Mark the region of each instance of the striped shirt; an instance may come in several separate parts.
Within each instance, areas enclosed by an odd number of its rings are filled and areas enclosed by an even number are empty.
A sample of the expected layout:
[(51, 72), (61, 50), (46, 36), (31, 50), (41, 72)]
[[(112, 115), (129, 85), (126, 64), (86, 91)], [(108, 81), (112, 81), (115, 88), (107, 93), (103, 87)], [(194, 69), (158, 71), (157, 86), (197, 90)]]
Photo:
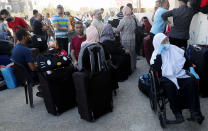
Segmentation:
[(55, 15), (54, 17), (53, 15), (52, 22), (54, 26), (55, 34), (56, 38), (67, 38), (68, 36), (68, 31), (67, 30), (65, 31), (61, 31), (56, 28), (55, 24), (57, 24), (58, 23), (60, 27), (65, 28), (63, 27), (67, 28), (69, 23), (69, 20), (66, 16), (62, 17), (61, 17), (57, 15)]
[(117, 15), (117, 16), (119, 19), (120, 20), (124, 18), (122, 17), (124, 17), (122, 12), (119, 12)]

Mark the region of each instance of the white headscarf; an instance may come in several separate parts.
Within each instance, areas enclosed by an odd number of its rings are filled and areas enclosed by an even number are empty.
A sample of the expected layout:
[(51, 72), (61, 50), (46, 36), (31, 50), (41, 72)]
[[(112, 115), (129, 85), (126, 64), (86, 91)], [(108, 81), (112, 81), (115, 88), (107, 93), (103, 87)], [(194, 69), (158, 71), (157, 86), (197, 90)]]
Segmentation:
[[(186, 60), (184, 56), (184, 50), (174, 45), (170, 45), (169, 49), (167, 50), (163, 50), (162, 55), (161, 53), (162, 61), (162, 68), (161, 66), (162, 72), (162, 76), (167, 78), (173, 82), (176, 85), (177, 89), (180, 89), (179, 84), (178, 86), (177, 78), (187, 78), (190, 76), (186, 75), (186, 71), (183, 68)], [(161, 43), (167, 36), (162, 33), (156, 34), (153, 40), (153, 45), (155, 50), (154, 51), (151, 58), (150, 64), (154, 64), (154, 59), (155, 61), (157, 54), (158, 56), (158, 50), (161, 44)]]

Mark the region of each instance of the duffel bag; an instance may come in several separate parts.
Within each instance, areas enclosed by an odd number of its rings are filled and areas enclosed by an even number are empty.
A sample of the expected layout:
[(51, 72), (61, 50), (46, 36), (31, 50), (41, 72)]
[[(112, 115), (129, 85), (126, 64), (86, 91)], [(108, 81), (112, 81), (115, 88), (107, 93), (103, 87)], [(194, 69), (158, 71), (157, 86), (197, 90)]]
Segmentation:
[(148, 74), (140, 74), (139, 77), (138, 86), (141, 92), (147, 96), (148, 98), (149, 96), (151, 85), (150, 81), (149, 76)]

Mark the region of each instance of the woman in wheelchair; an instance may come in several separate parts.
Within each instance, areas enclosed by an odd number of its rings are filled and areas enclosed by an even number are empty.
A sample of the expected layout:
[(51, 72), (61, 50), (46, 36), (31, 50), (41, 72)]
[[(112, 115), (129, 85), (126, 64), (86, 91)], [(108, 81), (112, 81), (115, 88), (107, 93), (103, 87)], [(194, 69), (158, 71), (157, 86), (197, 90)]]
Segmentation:
[(182, 109), (187, 109), (187, 107), (190, 111), (191, 117), (187, 120), (195, 121), (199, 123), (200, 124), (204, 121), (204, 117), (201, 112), (200, 108), (199, 95), (198, 97), (197, 84), (196, 79), (199, 79), (199, 76), (195, 73), (194, 69), (188, 60), (184, 55), (185, 51), (181, 49), (176, 46), (170, 44), (169, 41), (168, 37), (162, 33), (158, 33), (154, 38), (153, 41), (154, 51), (150, 62), (151, 66), (154, 71), (158, 72), (159, 76), (160, 86), (164, 89), (169, 101), (171, 110), (175, 116), (176, 120), (172, 122), (172, 124), (176, 124), (184, 122), (184, 119), (182, 113)]

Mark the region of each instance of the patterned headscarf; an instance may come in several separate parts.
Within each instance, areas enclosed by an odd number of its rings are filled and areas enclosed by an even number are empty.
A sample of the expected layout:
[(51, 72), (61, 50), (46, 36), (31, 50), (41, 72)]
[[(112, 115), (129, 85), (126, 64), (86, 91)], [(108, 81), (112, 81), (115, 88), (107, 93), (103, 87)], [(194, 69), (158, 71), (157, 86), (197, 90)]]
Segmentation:
[(106, 24), (108, 25), (105, 25), (101, 36), (100, 41), (102, 43), (107, 40), (114, 41), (115, 39), (112, 27), (110, 24)]

